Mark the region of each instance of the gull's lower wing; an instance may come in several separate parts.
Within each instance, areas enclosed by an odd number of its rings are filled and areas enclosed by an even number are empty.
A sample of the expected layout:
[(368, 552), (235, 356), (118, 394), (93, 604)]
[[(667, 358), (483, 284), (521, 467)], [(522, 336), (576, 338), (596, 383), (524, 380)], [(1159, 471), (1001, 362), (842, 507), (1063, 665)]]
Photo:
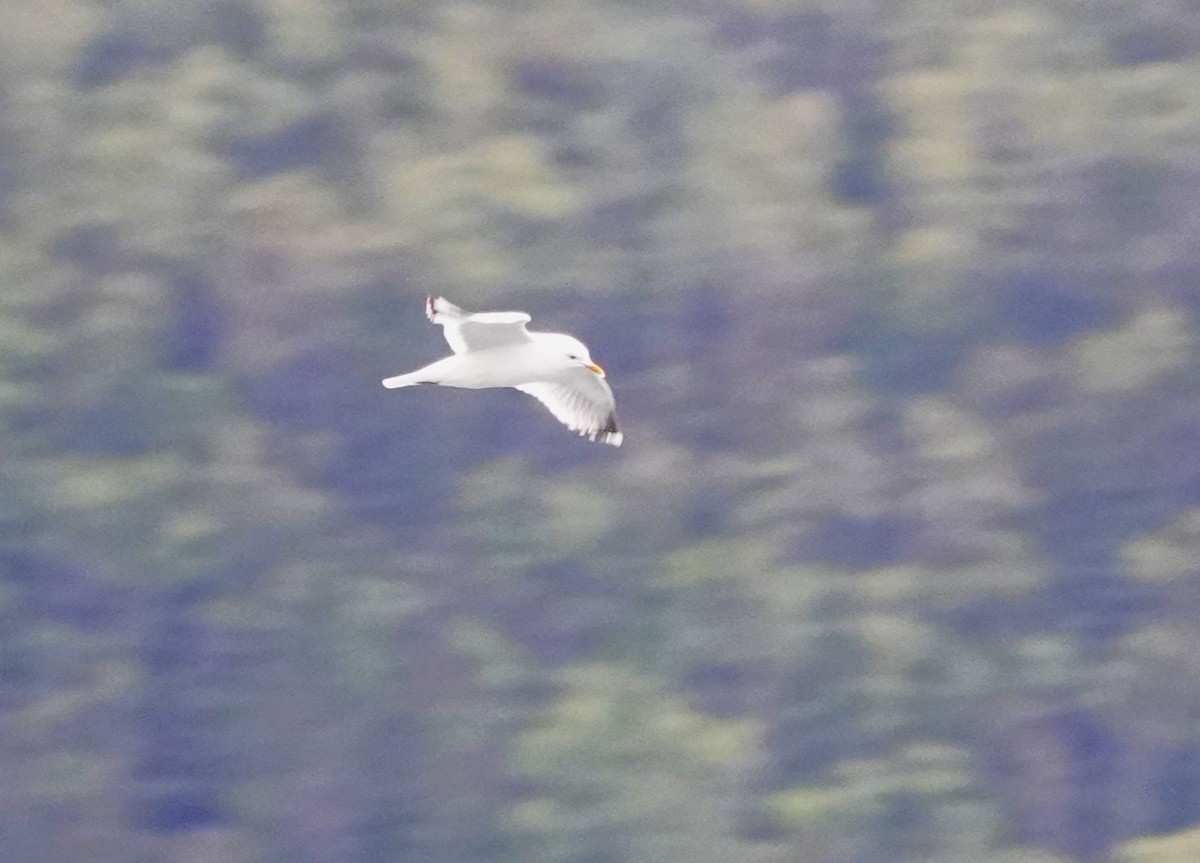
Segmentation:
[(551, 383), (543, 382), (520, 385), (517, 389), (536, 398), (561, 422), (573, 431), (594, 441), (620, 447), (624, 437), (618, 428), (614, 397), (607, 383), (593, 372), (584, 368), (577, 368), (567, 381)]

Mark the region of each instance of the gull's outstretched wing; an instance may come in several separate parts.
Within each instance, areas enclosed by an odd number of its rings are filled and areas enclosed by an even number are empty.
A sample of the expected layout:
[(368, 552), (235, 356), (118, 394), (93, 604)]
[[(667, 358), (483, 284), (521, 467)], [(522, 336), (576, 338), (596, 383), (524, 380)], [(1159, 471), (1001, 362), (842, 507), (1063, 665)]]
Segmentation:
[(538, 399), (553, 415), (570, 429), (594, 441), (620, 447), (624, 436), (618, 429), (614, 398), (611, 390), (604, 379), (590, 370), (581, 367), (572, 371), (568, 379), (558, 382), (542, 382), (520, 385), (517, 389)]
[(457, 354), (524, 343), (532, 341), (524, 325), (530, 321), (530, 316), (522, 312), (499, 312), (469, 313), (439, 296), (430, 296), (427, 301), (426, 312), (430, 321), (443, 326), (445, 337), (453, 352)]

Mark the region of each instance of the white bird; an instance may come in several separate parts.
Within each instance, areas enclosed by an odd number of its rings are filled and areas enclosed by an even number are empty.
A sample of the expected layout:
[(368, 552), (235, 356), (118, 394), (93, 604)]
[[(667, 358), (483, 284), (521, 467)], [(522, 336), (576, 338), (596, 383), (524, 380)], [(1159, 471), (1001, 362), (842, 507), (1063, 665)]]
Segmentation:
[(409, 373), (383, 379), (383, 387), (392, 388), (426, 384), (475, 389), (511, 386), (538, 399), (563, 424), (590, 440), (620, 447), (624, 435), (618, 430), (614, 398), (602, 368), (593, 362), (586, 346), (570, 335), (526, 331), (530, 316), (522, 312), (469, 313), (438, 296), (429, 296), (426, 305), (427, 317), (441, 327), (454, 354)]

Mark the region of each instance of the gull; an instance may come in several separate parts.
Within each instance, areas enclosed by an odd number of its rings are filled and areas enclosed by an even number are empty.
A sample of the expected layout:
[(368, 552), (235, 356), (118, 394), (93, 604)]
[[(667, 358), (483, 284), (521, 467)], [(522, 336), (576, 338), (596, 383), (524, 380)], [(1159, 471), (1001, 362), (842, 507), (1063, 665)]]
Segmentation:
[(425, 384), (474, 389), (511, 387), (537, 398), (564, 426), (594, 441), (620, 447), (624, 435), (618, 430), (614, 397), (601, 367), (593, 362), (586, 346), (572, 336), (558, 333), (529, 332), (525, 326), (531, 319), (527, 313), (513, 311), (470, 313), (438, 296), (429, 296), (425, 305), (428, 319), (441, 327), (453, 354), (415, 371), (383, 379), (383, 387), (396, 388)]

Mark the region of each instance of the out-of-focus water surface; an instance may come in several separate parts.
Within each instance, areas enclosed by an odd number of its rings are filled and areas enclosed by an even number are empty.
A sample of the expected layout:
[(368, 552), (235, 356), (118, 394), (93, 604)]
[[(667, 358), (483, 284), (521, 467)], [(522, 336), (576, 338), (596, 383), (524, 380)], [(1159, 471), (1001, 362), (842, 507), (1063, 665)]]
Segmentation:
[[(13, 863), (1194, 863), (1200, 849), (1200, 5), (1182, 0), (1004, 2), (455, 0), (8, 0), (0, 11), (0, 849)], [(627, 442), (619, 451), (576, 439), (532, 400), (512, 392), (384, 391), (378, 381), (447, 352), (421, 311), (428, 292), (476, 309), (518, 309), (587, 341), (615, 389)]]

